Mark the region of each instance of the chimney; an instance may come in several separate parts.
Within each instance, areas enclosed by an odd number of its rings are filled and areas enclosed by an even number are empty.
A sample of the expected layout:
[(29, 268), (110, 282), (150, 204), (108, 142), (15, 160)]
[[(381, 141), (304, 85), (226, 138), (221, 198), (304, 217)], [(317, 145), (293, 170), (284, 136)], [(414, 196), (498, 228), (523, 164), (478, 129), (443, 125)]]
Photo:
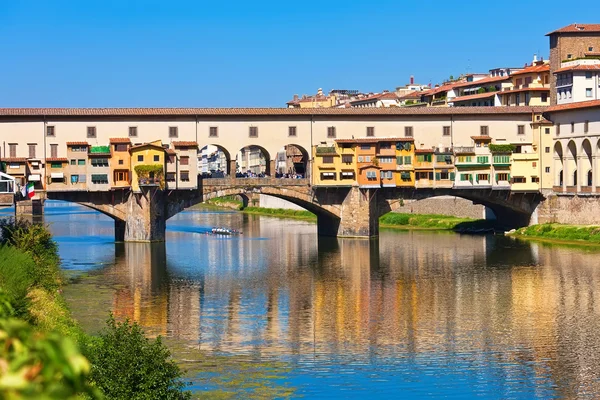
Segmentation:
[(413, 85), (414, 85), (414, 77), (412, 74), (410, 77), (410, 84)]
[(295, 101), (297, 101), (299, 97), (298, 94), (294, 94), (293, 99)]
[(533, 57), (533, 64), (537, 62), (537, 54), (534, 54)]

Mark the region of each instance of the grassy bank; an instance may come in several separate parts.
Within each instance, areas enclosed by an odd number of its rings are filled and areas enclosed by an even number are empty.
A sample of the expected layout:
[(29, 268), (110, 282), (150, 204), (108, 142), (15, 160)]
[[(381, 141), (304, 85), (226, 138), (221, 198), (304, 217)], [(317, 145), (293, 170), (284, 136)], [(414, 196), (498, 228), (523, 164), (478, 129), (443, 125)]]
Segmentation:
[(239, 200), (236, 196), (226, 196), (212, 199), (206, 201), (205, 204), (214, 206), (221, 207), (238, 210), (243, 210), (243, 202)]
[(22, 223), (1, 223), (0, 228), (0, 365), (0, 398), (88, 399), (144, 399), (148, 398), (189, 399), (191, 393), (183, 391), (182, 373), (171, 358), (170, 353), (160, 340), (147, 339), (137, 324), (127, 321), (119, 323), (110, 317), (104, 330), (95, 336), (86, 335), (71, 314), (62, 295), (62, 288), (65, 282), (61, 269), (56, 244), (45, 226)]
[(308, 211), (302, 210), (281, 209), (277, 208), (246, 207), (242, 210), (244, 213), (276, 217), (285, 218), (291, 218), (304, 220), (311, 221), (316, 221), (317, 218), (316, 215)]
[(486, 228), (490, 227), (489, 221), (466, 218), (462, 218), (451, 216), (432, 214), (416, 214), (394, 213), (389, 213), (382, 216), (379, 221), (380, 227), (400, 229), (414, 229), (437, 230), (450, 230)]
[(519, 229), (509, 235), (519, 238), (534, 239), (554, 242), (559, 243), (574, 243), (581, 244), (600, 245), (600, 226), (584, 226), (555, 224), (540, 224)]

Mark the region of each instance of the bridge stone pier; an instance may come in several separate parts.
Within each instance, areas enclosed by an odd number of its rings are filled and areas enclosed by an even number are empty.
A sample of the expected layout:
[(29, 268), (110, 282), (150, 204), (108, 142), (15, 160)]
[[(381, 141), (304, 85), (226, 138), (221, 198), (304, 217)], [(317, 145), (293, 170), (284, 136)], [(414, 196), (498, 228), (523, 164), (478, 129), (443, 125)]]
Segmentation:
[[(403, 201), (410, 199), (416, 200), (439, 196), (458, 196), (492, 208), (500, 225), (510, 228), (528, 225), (532, 216), (543, 197), (538, 193), (517, 193), (506, 190), (437, 188), (360, 188), (356, 186), (340, 187), (327, 187), (311, 186), (308, 179), (244, 178), (200, 179), (197, 189), (163, 190), (156, 186), (142, 186), (140, 192), (122, 189), (103, 192), (71, 191), (41, 193), (43, 198), (73, 202), (89, 207), (109, 216), (114, 220), (116, 241), (139, 242), (156, 242), (165, 240), (166, 221), (186, 208), (213, 198), (228, 196), (240, 196), (246, 200), (258, 194), (270, 195), (289, 201), (317, 215), (317, 232), (321, 236), (356, 237), (376, 237), (379, 233), (379, 217), (400, 207)], [(16, 204), (17, 215), (31, 209), (27, 203)]]

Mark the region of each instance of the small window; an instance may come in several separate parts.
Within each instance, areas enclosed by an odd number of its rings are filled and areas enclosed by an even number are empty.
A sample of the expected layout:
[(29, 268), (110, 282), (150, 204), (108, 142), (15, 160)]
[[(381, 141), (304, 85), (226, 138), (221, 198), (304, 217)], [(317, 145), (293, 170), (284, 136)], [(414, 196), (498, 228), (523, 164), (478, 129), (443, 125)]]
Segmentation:
[(123, 165), (124, 164), (124, 160), (120, 159), (118, 161), (118, 165)]
[(546, 93), (542, 93), (541, 96), (541, 102), (546, 103), (548, 100), (548, 94)]
[(586, 71), (585, 74), (585, 78), (588, 79), (592, 79), (593, 75), (591, 71)]
[(96, 127), (92, 127), (87, 127), (87, 138), (96, 138)]
[(571, 122), (571, 133), (574, 133), (575, 131), (575, 123), (573, 122)]
[(404, 128), (405, 133), (405, 137), (413, 137), (413, 128), (412, 126), (408, 126)]
[(77, 164), (77, 160), (75, 159), (71, 159), (70, 161), (70, 165), (75, 166)]
[(85, 166), (86, 164), (86, 160), (84, 159), (78, 159), (77, 161), (77, 165), (80, 166)]
[(584, 133), (588, 133), (589, 129), (589, 121), (587, 120), (585, 121), (584, 122)]
[(93, 174), (92, 173), (91, 178), (92, 183), (97, 184), (108, 184), (108, 175), (106, 174)]
[(546, 127), (545, 130), (545, 134), (550, 134), (550, 128)]
[(556, 126), (556, 134), (557, 136), (560, 135), (560, 126), (562, 125), (558, 124)]
[(515, 177), (512, 179), (512, 183), (526, 183), (526, 178), (524, 177)]
[(443, 129), (443, 136), (450, 136), (450, 126), (444, 126)]
[(71, 182), (71, 184), (75, 184), (79, 183), (79, 175), (72, 175), (70, 176)]
[(550, 147), (545, 147), (545, 153), (550, 153)]
[(50, 153), (51, 153), (50, 157), (53, 158), (54, 158), (58, 157), (57, 152), (58, 154), (58, 144), (51, 144), (50, 147)]
[(352, 163), (353, 159), (353, 156), (351, 155), (342, 155), (342, 163), (346, 163), (347, 164)]
[(55, 169), (62, 168), (62, 163), (58, 162), (51, 162), (51, 168)]
[(593, 93), (592, 92), (592, 88), (586, 88), (586, 97), (592, 97)]
[(129, 134), (128, 132), (129, 137), (137, 137), (137, 127), (129, 127)]
[(539, 177), (536, 176), (532, 176), (531, 178), (531, 182), (534, 183), (539, 183)]
[(177, 138), (178, 136), (178, 127), (169, 127), (169, 137), (172, 138)]
[(546, 173), (550, 173), (550, 167), (545, 167), (545, 171)]
[(180, 165), (189, 165), (189, 156), (183, 156), (181, 157), (180, 158)]
[(209, 127), (209, 137), (218, 137), (218, 127)]
[(289, 126), (288, 129), (288, 136), (291, 137), (296, 137), (297, 135), (297, 131), (296, 126)]
[(249, 126), (249, 137), (256, 138), (258, 137), (258, 127), (251, 126), (250, 128)]
[(176, 178), (176, 174), (173, 172), (167, 172), (166, 175), (166, 181), (169, 182), (175, 182)]
[(567, 59), (571, 59), (572, 58), (572, 54), (567, 54)]
[(47, 126), (46, 129), (46, 135), (49, 137), (54, 137), (55, 135), (55, 126)]
[(323, 164), (333, 164), (333, 156), (324, 156), (322, 159)]
[(127, 144), (121, 143), (114, 145), (114, 150), (117, 152), (126, 152), (128, 151), (128, 147)]
[(327, 137), (330, 138), (335, 138), (336, 136), (336, 128), (332, 126), (331, 126), (327, 128)]
[(375, 135), (375, 128), (373, 127), (367, 127), (366, 130), (366, 136), (369, 137), (374, 137)]
[(159, 162), (160, 160), (160, 156), (158, 155), (154, 155), (153, 157), (153, 161), (155, 162)]
[(489, 131), (488, 126), (480, 126), (480, 135), (483, 136), (489, 136)]
[(180, 174), (180, 180), (184, 182), (188, 182), (190, 180), (189, 177), (189, 171), (181, 171)]
[(29, 158), (35, 158), (36, 156), (36, 144), (28, 144), (29, 156)]
[(518, 125), (517, 134), (520, 135), (524, 135), (525, 133), (525, 125)]
[(137, 158), (138, 162), (143, 162), (144, 160), (144, 156), (142, 155), (138, 155)]

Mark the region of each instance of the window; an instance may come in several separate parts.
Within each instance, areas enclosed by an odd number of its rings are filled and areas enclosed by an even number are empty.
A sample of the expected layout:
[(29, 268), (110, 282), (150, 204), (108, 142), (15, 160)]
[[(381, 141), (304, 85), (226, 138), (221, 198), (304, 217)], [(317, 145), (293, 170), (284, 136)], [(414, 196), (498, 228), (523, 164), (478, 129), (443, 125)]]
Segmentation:
[(545, 153), (550, 153), (550, 147), (545, 147)]
[(172, 138), (177, 138), (178, 136), (178, 127), (169, 127), (168, 129), (169, 133), (169, 137)]
[(535, 176), (531, 176), (531, 182), (534, 183), (539, 183), (539, 177)]
[(371, 162), (371, 156), (365, 156), (364, 159), (365, 157), (365, 162)]
[(327, 128), (327, 137), (330, 138), (335, 138), (336, 136), (336, 128), (332, 126)]
[(379, 162), (382, 163), (393, 163), (394, 160), (393, 157), (379, 157)]
[(449, 173), (447, 172), (436, 172), (435, 176), (435, 180), (449, 180)]
[(416, 180), (433, 180), (433, 172), (416, 172)]
[(183, 156), (181, 157), (180, 158), (180, 165), (189, 165), (189, 156)]
[(472, 156), (458, 156), (458, 162), (461, 163), (470, 163), (472, 160)]
[(144, 156), (142, 155), (138, 155), (137, 158), (138, 162), (143, 162), (144, 160)]
[(532, 167), (535, 167), (533, 168), (537, 167), (537, 162), (532, 162)]
[(354, 180), (355, 179), (355, 175), (354, 172), (350, 172), (348, 171), (344, 172), (344, 171), (340, 173), (340, 178), (341, 180), (348, 179)]
[(479, 182), (484, 181), (489, 181), (489, 174), (477, 174), (476, 177), (476, 181)]
[(550, 167), (545, 167), (545, 171), (546, 173), (550, 173)]
[(120, 159), (118, 161), (118, 165), (123, 165), (124, 164), (124, 160)]
[(526, 178), (524, 177), (513, 177), (512, 182), (513, 183), (526, 183)]
[(489, 160), (488, 156), (477, 156), (477, 163), (480, 164), (486, 164), (490, 161)]
[(351, 155), (342, 155), (342, 163), (346, 163), (347, 164), (352, 163), (353, 159), (353, 156)]
[(388, 150), (392, 148), (391, 145), (391, 143), (387, 142), (382, 142), (384, 143), (380, 143), (380, 149)]
[(410, 156), (404, 156), (404, 163), (405, 165), (409, 165), (412, 164), (412, 157)]
[(96, 127), (90, 126), (91, 127), (87, 127), (87, 138), (96, 138)]
[(592, 88), (586, 88), (586, 97), (592, 97)]
[(550, 128), (545, 128), (545, 134), (550, 134)]
[(172, 163), (171, 164), (175, 162), (176, 158), (175, 155), (172, 154), (168, 156), (168, 163)]
[(517, 130), (517, 134), (520, 135), (524, 135), (525, 133), (525, 125), (518, 125)]
[(571, 59), (572, 58), (572, 54), (567, 54), (567, 59)]
[(480, 135), (483, 136), (489, 136), (489, 133), (488, 126), (480, 126)]
[(173, 172), (167, 172), (166, 175), (166, 181), (169, 182), (175, 182), (176, 178), (176, 174)]
[(367, 137), (371, 137), (375, 136), (375, 128), (373, 127), (367, 127), (366, 130), (366, 135)]
[(393, 177), (393, 171), (381, 171), (380, 173), (381, 179), (392, 179)]
[(257, 138), (258, 136), (258, 127), (251, 126), (250, 128), (249, 126), (249, 137), (253, 138)]
[(494, 164), (509, 164), (510, 162), (510, 156), (508, 155), (494, 155), (493, 158)]
[(115, 144), (114, 146), (114, 150), (118, 152), (124, 152), (128, 151), (128, 148), (127, 144)]
[(184, 182), (189, 182), (189, 171), (181, 171), (180, 174), (180, 180)]
[(75, 184), (79, 183), (79, 175), (72, 175), (70, 176), (71, 184)]
[(288, 129), (288, 136), (291, 137), (296, 137), (297, 135), (297, 127), (295, 126), (289, 126)]
[(46, 129), (46, 136), (50, 137), (54, 137), (55, 135), (55, 126), (47, 126)]
[(75, 159), (71, 159), (70, 161), (70, 165), (75, 166), (77, 164), (77, 160)]
[(60, 162), (51, 162), (51, 168), (55, 169), (59, 169), (62, 168), (62, 163)]
[(356, 157), (358, 158), (358, 162), (363, 162), (364, 161), (364, 157), (362, 156), (361, 156)]
[(77, 165), (80, 166), (85, 166), (86, 164), (86, 160), (84, 159), (78, 159), (77, 161)]
[(109, 162), (107, 158), (92, 158), (91, 161), (91, 165), (94, 167), (107, 167), (109, 166)]
[(507, 181), (509, 180), (508, 173), (497, 173), (496, 176), (496, 182), (503, 181)]
[(333, 172), (325, 172), (321, 173), (321, 180), (335, 180), (335, 173)]
[(15, 159), (16, 155), (17, 144), (9, 144), (9, 156)]
[(128, 137), (137, 137), (137, 127), (129, 127)]
[(443, 136), (450, 136), (450, 126), (443, 126)]
[(36, 144), (28, 144), (29, 156), (29, 158), (35, 158), (36, 156)]
[(91, 182), (94, 184), (108, 184), (108, 175), (106, 174), (92, 174), (91, 177)]
[(366, 171), (366, 176), (368, 180), (375, 180), (377, 179), (377, 175), (376, 171)]
[(431, 162), (432, 160), (432, 155), (430, 154), (421, 154), (416, 156), (417, 160), (417, 162)]
[(518, 93), (516, 94), (515, 95), (515, 105), (518, 106), (520, 105), (520, 94)]
[(408, 126), (404, 128), (405, 133), (405, 137), (413, 137), (413, 128), (412, 126)]
[(323, 164), (333, 164), (333, 156), (325, 156), (321, 158), (323, 159), (322, 160)]
[(541, 102), (546, 103), (548, 99), (548, 94), (546, 93), (542, 93), (541, 96)]
[(126, 171), (116, 171), (114, 177), (115, 175), (115, 181), (121, 181), (119, 182), (128, 181), (128, 172)]
[(560, 124), (557, 124), (556, 127), (556, 134), (557, 136), (560, 135)]
[(588, 133), (589, 129), (589, 121), (587, 120), (585, 121), (584, 122), (584, 133)]
[(218, 137), (218, 127), (209, 127), (209, 137)]
[(371, 149), (371, 145), (365, 144), (361, 145), (360, 144), (360, 149), (363, 150), (369, 150)]
[(589, 46), (588, 49), (589, 52), (593, 52), (594, 49), (593, 46)]
[(155, 162), (159, 162), (160, 160), (160, 156), (158, 155), (154, 155), (153, 157), (153, 161)]
[(573, 122), (571, 122), (571, 133), (574, 133), (575, 131), (575, 123)]
[(58, 144), (51, 144), (50, 147), (51, 152), (50, 150), (51, 155), (50, 156), (51, 158), (55, 158), (57, 157), (58, 149)]
[(460, 174), (460, 181), (464, 181), (462, 182), (468, 181), (472, 182), (472, 174)]
[(74, 152), (87, 152), (88, 150), (87, 146), (71, 146), (71, 151)]
[(593, 74), (592, 73), (591, 71), (586, 71), (585, 74), (585, 78), (588, 79), (592, 79)]
[(437, 154), (436, 157), (436, 162), (445, 162), (446, 160), (446, 155), (442, 154)]
[(400, 178), (404, 181), (410, 181), (411, 177), (411, 176), (410, 172), (401, 172), (400, 174)]

